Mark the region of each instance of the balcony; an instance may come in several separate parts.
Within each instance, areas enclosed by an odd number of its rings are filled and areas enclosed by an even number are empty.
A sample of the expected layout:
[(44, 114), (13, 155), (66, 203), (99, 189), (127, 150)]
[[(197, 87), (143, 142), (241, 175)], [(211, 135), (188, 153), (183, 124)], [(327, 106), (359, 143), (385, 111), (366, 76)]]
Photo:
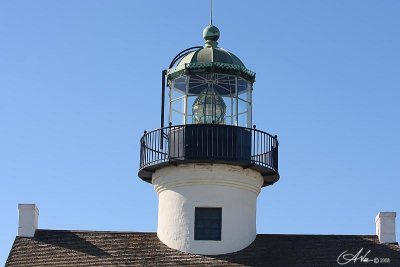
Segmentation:
[(219, 163), (240, 166), (258, 171), (264, 177), (264, 187), (272, 184), (279, 180), (278, 163), (278, 142), (277, 137), (253, 128), (247, 128), (229, 125), (211, 124), (189, 124), (183, 125), (171, 126), (144, 133), (141, 139), (139, 177), (145, 181), (151, 183), (152, 173), (158, 169), (170, 165), (175, 165), (183, 163)]

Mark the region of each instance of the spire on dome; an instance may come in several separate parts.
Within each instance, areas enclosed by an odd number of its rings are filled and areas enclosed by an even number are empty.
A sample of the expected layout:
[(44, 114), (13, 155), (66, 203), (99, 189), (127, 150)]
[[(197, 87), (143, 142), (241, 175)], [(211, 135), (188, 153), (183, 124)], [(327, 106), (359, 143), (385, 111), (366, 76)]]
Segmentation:
[(203, 37), (205, 40), (205, 47), (217, 47), (218, 43), (217, 40), (218, 40), (220, 36), (220, 32), (218, 28), (217, 27), (213, 25), (213, 0), (210, 0), (210, 23), (203, 31)]

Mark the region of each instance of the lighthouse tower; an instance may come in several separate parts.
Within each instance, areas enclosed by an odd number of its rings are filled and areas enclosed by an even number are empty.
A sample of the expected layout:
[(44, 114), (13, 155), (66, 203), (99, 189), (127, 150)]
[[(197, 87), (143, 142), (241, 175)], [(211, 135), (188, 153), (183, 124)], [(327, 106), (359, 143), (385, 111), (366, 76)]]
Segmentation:
[(171, 248), (190, 253), (209, 255), (223, 254), (238, 251), (250, 245), (256, 237), (256, 201), (261, 188), (275, 183), (279, 179), (278, 166), (278, 138), (258, 129), (252, 123), (252, 96), (255, 73), (246, 68), (242, 61), (232, 53), (217, 46), (221, 31), (215, 26), (211, 24), (203, 30), (205, 45), (186, 49), (175, 56), (167, 69), (162, 72), (162, 87), (161, 128), (143, 134), (141, 141), (139, 178), (154, 185), (159, 200), (157, 236), (162, 242)]

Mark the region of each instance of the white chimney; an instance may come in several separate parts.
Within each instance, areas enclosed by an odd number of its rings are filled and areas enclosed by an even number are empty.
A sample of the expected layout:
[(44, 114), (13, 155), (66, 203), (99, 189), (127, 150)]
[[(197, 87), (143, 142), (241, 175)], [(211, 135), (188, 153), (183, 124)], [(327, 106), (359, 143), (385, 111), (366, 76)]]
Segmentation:
[(33, 237), (35, 233), (35, 231), (38, 227), (38, 219), (39, 211), (36, 205), (34, 204), (20, 204), (18, 205), (19, 213), (19, 221), (18, 236), (23, 237)]
[(376, 235), (378, 236), (380, 243), (395, 243), (396, 241), (395, 220), (396, 216), (396, 212), (379, 212), (375, 219), (376, 225)]

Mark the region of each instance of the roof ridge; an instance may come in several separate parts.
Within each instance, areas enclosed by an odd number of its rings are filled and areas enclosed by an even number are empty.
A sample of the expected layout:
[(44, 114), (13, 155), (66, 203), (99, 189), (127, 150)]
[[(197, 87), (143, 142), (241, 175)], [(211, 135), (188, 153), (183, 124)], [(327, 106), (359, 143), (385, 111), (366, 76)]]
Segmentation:
[[(64, 229), (38, 229), (35, 231), (44, 232), (65, 232), (86, 233), (114, 233), (119, 234), (117, 233), (142, 234), (157, 234), (156, 232), (152, 232), (146, 231), (143, 232), (139, 231), (134, 231), (112, 230), (84, 230)], [(301, 234), (281, 233), (258, 233), (257, 236), (298, 236), (296, 237), (303, 236), (322, 236), (320, 237), (329, 236), (335, 236), (339, 237), (341, 236), (345, 236), (352, 237), (350, 236), (359, 237), (372, 237), (377, 238), (377, 235), (373, 234)]]
[(40, 232), (66, 232), (85, 233), (91, 233), (89, 232), (98, 233), (123, 233), (142, 234), (156, 234), (156, 232), (147, 232), (133, 231), (129, 231), (111, 230), (80, 230), (62, 229), (38, 229), (35, 231)]

